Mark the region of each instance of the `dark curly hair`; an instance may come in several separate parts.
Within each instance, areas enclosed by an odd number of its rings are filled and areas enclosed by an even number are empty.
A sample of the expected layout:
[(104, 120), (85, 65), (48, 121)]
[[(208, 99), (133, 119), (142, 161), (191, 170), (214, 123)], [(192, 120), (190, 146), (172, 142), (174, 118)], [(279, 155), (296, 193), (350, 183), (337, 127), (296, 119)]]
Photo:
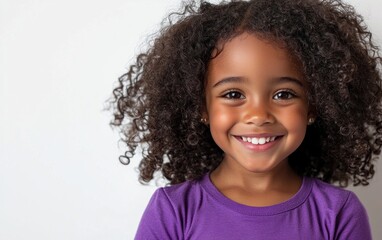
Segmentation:
[(299, 175), (315, 177), (331, 183), (338, 183), (342, 186), (347, 186), (349, 181), (356, 185), (367, 185), (374, 174), (373, 161), (379, 156), (382, 143), (381, 72), (381, 59), (378, 47), (372, 42), (372, 35), (368, 30), (361, 16), (356, 13), (353, 7), (338, 0), (256, 0), (248, 1), (235, 0), (214, 5), (205, 1), (185, 3), (182, 12), (172, 14), (163, 23), (159, 36), (155, 38), (147, 52), (139, 55), (135, 64), (131, 66), (128, 72), (119, 78), (119, 85), (114, 89), (111, 101), (113, 105), (113, 118), (111, 125), (119, 128), (123, 134), (122, 140), (127, 146), (127, 152), (119, 158), (122, 163), (128, 164), (139, 146), (143, 157), (139, 166), (141, 183), (150, 182), (157, 171), (161, 171), (164, 177), (172, 184), (198, 178), (217, 167), (221, 161), (224, 153), (213, 141), (208, 127), (200, 122), (205, 100), (204, 83), (208, 64), (219, 43), (227, 41), (244, 32), (252, 33), (262, 38), (280, 43), (301, 63), (301, 70), (309, 86), (307, 90), (310, 106), (313, 106), (316, 117), (315, 123), (308, 127), (304, 142), (288, 159), (291, 166)]

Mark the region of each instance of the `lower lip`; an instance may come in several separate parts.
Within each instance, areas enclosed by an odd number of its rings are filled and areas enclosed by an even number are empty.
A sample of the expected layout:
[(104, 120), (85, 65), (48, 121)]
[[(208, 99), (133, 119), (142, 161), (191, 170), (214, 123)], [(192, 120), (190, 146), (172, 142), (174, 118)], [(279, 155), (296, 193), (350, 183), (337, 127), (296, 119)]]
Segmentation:
[(262, 144), (251, 144), (253, 143), (242, 141), (244, 140), (240, 137), (237, 137), (235, 136), (236, 139), (247, 148), (253, 151), (257, 151), (262, 152), (260, 151), (265, 151), (271, 148), (276, 144), (277, 144), (282, 137), (282, 136), (277, 137), (274, 141), (266, 143), (261, 145)]

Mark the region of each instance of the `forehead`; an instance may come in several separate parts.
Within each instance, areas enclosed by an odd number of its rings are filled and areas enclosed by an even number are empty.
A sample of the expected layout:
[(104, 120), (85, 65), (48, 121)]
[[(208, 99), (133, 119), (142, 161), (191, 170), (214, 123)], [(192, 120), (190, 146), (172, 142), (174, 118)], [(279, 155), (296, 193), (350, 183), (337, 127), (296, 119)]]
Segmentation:
[(219, 46), (222, 50), (215, 57), (210, 60), (208, 68), (208, 78), (213, 77), (219, 77), (219, 75), (238, 75), (247, 74), (258, 77), (275, 77), (281, 75), (291, 75), (302, 80), (302, 74), (300, 64), (293, 55), (289, 53), (287, 49), (275, 41), (266, 40), (253, 34), (243, 33), (224, 43)]

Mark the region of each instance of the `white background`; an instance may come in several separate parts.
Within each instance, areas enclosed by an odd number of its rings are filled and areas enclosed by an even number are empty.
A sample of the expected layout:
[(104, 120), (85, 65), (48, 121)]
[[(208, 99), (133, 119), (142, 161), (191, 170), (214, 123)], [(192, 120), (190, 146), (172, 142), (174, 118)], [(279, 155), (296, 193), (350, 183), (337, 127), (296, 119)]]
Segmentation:
[[(171, 11), (178, 8), (180, 0), (111, 0), (105, 1), (83, 0), (0, 0), (0, 239), (9, 240), (18, 239), (133, 239), (141, 215), (156, 186), (141, 186), (137, 180), (136, 166), (139, 156), (128, 166), (121, 165), (117, 159), (124, 149), (118, 147), (118, 133), (112, 131), (108, 125), (111, 118), (110, 113), (102, 111), (118, 77), (124, 73), (135, 57), (145, 46), (146, 36), (158, 29), (160, 21)], [(369, 187), (354, 189), (368, 211), (375, 239), (382, 239), (382, 209), (381, 204), (382, 172), (378, 172)], [(381, 5), (377, 0), (348, 1), (355, 5), (373, 32), (378, 44), (382, 46)]]

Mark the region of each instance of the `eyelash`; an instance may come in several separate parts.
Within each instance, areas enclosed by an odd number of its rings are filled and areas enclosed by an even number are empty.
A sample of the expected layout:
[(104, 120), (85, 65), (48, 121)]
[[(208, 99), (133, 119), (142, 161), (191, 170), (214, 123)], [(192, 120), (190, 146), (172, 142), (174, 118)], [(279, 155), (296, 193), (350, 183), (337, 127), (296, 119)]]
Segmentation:
[[(273, 99), (278, 100), (289, 100), (289, 99), (297, 97), (297, 94), (293, 91), (289, 89), (283, 89), (278, 91), (277, 91), (273, 97)], [(287, 98), (275, 99), (275, 97), (279, 94), (281, 93), (281, 94), (285, 94), (285, 93), (289, 95)]]
[[(297, 97), (297, 94), (293, 91), (289, 89), (284, 89), (277, 91), (272, 98), (276, 100), (289, 100), (289, 99)], [(244, 98), (244, 96), (240, 91), (233, 89), (232, 89), (223, 94), (221, 97), (228, 99), (238, 100)], [(288, 94), (288, 97), (286, 98), (276, 98), (278, 94), (286, 94), (284, 93)], [(231, 95), (232, 96), (228, 96), (231, 94), (236, 94), (240, 95), (239, 97), (237, 96), (235, 97)]]
[[(238, 100), (239, 99), (243, 99), (244, 96), (240, 91), (233, 89), (231, 90), (230, 90), (223, 94), (221, 97), (228, 99)], [(239, 94), (240, 96), (241, 97), (236, 97), (228, 96), (231, 94)]]

